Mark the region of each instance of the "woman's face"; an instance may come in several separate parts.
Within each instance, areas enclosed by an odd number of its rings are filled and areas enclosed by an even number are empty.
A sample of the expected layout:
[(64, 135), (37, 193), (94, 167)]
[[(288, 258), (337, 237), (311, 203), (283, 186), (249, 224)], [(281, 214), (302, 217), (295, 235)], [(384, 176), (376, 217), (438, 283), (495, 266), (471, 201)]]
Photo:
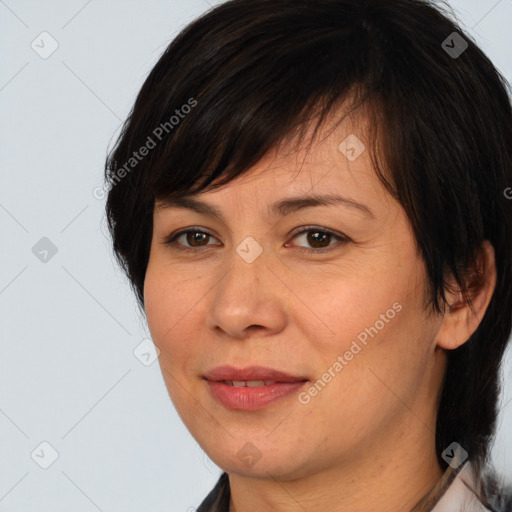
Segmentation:
[[(443, 320), (423, 310), (426, 273), (404, 211), (382, 186), (372, 168), (368, 152), (357, 139), (367, 145), (362, 122), (351, 124), (347, 120), (308, 153), (270, 153), (247, 173), (219, 190), (202, 193), (193, 198), (218, 212), (220, 216), (158, 201), (154, 214), (154, 231), (145, 281), (145, 306), (151, 334), (160, 352), (159, 360), (168, 392), (185, 425), (211, 459), (225, 471), (248, 475), (290, 479), (338, 465), (377, 464), (400, 446), (421, 443), (433, 446), (437, 393), (444, 365), (443, 357), (436, 348), (436, 335)], [(214, 369), (226, 365), (241, 370), (256, 366), (277, 370), (292, 377), (278, 376), (265, 370), (232, 376), (232, 372), (215, 374)], [(275, 206), (284, 201), (338, 196), (351, 200), (321, 205), (296, 202)], [(237, 379), (256, 381), (243, 390), (224, 381)], [(166, 239), (185, 230), (191, 230), (166, 244)]]

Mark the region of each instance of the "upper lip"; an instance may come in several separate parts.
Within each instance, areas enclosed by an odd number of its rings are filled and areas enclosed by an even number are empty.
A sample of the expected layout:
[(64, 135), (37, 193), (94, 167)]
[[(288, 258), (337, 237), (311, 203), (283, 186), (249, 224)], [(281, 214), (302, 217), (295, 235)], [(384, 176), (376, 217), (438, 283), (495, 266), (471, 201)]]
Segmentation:
[(215, 368), (207, 372), (204, 376), (207, 380), (216, 381), (262, 381), (285, 382), (291, 382), (304, 381), (309, 380), (305, 377), (299, 376), (294, 376), (272, 368), (259, 366), (252, 366), (244, 368), (237, 368), (227, 365), (223, 365)]

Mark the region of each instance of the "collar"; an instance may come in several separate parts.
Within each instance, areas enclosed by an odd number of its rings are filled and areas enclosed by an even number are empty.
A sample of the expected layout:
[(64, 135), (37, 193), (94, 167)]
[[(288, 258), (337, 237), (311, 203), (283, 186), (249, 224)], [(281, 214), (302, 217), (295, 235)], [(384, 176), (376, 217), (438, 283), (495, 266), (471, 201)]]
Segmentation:
[(470, 463), (466, 463), (458, 473), (456, 477), (446, 490), (432, 510), (430, 512), (451, 512), (455, 511), (472, 512), (489, 512), (490, 509), (484, 506), (482, 502), (479, 498), (479, 492), (473, 467)]

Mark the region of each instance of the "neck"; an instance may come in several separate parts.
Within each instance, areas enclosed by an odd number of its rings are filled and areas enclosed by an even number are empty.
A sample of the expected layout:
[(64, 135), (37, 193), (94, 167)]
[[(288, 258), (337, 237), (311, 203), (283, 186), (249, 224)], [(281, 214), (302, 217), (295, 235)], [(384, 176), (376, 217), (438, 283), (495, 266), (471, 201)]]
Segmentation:
[[(324, 512), (328, 510), (335, 512), (354, 510), (361, 512), (373, 512), (377, 509), (381, 512), (408, 512), (433, 488), (443, 475), (435, 454), (435, 445), (432, 432), (416, 420), (418, 425), (415, 433), (410, 430), (402, 430), (394, 441), (386, 444), (390, 449), (384, 450), (377, 443), (373, 446), (369, 443), (359, 451), (358, 456), (352, 464), (342, 463), (295, 479), (275, 477), (269, 473), (269, 478), (253, 478), (249, 476), (231, 473), (229, 478), (231, 491), (230, 512), (259, 512), (263, 510), (271, 510), (275, 512)], [(427, 447), (420, 451), (418, 447)]]

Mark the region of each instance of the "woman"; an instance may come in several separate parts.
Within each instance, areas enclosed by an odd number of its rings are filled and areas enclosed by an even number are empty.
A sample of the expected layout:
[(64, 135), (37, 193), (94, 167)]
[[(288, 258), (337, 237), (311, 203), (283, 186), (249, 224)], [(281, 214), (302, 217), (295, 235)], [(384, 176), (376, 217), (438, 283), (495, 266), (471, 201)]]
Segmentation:
[(233, 0), (214, 8), (186, 28), (169, 46), (147, 78), (105, 168), (108, 186), (107, 212), (115, 253), (128, 275), (147, 318), (168, 392), (185, 425), (210, 458), (224, 471), (216, 487), (199, 507), (200, 511), (451, 511), (512, 510), (511, 499), (490, 471), (487, 455), (495, 428), (499, 367), (512, 327), (512, 203), (505, 192), (512, 183), (512, 111), (505, 80), (478, 47), (440, 8), (419, 0)]

